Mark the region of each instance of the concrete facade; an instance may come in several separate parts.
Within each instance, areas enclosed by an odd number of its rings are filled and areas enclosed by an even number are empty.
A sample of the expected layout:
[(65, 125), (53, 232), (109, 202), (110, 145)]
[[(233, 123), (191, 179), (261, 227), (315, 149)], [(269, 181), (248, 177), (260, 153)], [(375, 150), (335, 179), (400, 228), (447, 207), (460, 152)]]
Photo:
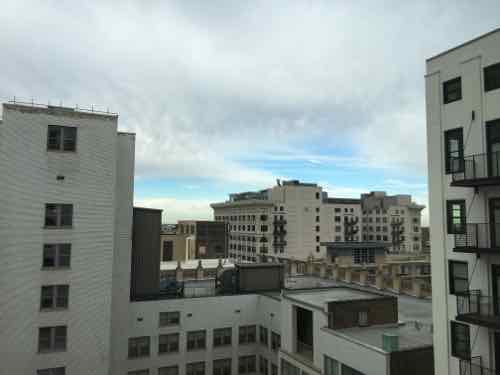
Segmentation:
[[(499, 358), (500, 348), (493, 329), (486, 326), (484, 322), (466, 323), (471, 342), (468, 358), (458, 358), (453, 348), (457, 338), (452, 335), (451, 328), (452, 322), (465, 319), (458, 311), (467, 306), (468, 290), (478, 290), (484, 304), (483, 314), (487, 312), (496, 283), (493, 278), (492, 267), (500, 263), (500, 257), (488, 239), (491, 227), (496, 221), (489, 203), (491, 198), (500, 197), (500, 189), (493, 173), (484, 171), (491, 151), (488, 145), (487, 122), (500, 119), (500, 89), (486, 91), (485, 68), (500, 63), (500, 28), (490, 33), (427, 60), (426, 91), (427, 130), (430, 208), (430, 237), (431, 247), (435, 361), (437, 374), (467, 374), (471, 367), (470, 358), (479, 357), (485, 373), (489, 369), (500, 368)], [(465, 285), (454, 291), (450, 281), (453, 277), (450, 268), (451, 260), (465, 265)], [(456, 138), (455, 143), (447, 143), (446, 132), (452, 129), (460, 129), (462, 136)], [(458, 79), (459, 92), (455, 90), (453, 96), (445, 95), (445, 85)], [(467, 242), (481, 238), (488, 242), (485, 249)], [(484, 228), (485, 234), (477, 232), (476, 228)], [(447, 171), (447, 160), (454, 167)], [(460, 298), (465, 299), (465, 304), (457, 303)], [(477, 368), (472, 365), (473, 373), (479, 373)], [(489, 317), (494, 322), (498, 317)], [(461, 201), (464, 208), (459, 209)]]

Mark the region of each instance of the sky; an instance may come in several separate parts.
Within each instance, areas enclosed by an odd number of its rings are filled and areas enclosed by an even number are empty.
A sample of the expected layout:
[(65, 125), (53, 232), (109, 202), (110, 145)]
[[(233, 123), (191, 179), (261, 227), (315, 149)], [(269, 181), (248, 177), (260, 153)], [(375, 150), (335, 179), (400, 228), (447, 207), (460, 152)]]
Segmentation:
[[(164, 209), (164, 222), (173, 223), (180, 219), (213, 219), (210, 203), (226, 200), (229, 193), (267, 188), (274, 185), (277, 179), (296, 179), (320, 184), (331, 196), (352, 197), (374, 190), (384, 190), (391, 194), (412, 194), (416, 202), (427, 205), (426, 145), (424, 80), (425, 59), (500, 26), (500, 0), (410, 1), (256, 1), (51, 1), (3, 0), (0, 15), (0, 100), (23, 99), (37, 102), (106, 109), (119, 113), (119, 131), (136, 132), (135, 205)], [(424, 224), (429, 219), (424, 209)]]

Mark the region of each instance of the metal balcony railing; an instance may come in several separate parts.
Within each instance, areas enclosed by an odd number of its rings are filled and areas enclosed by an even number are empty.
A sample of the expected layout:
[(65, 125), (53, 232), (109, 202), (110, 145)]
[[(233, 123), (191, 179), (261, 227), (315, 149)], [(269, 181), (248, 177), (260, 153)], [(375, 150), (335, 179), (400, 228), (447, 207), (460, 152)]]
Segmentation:
[(286, 246), (287, 244), (287, 242), (285, 241), (274, 241), (273, 244), (273, 246), (277, 247)]
[(274, 235), (286, 235), (287, 233), (287, 231), (283, 229), (284, 230), (275, 229), (273, 232)]
[(459, 225), (455, 227), (454, 239), (455, 243), (454, 250), (458, 252), (479, 252), (483, 251), (488, 252), (498, 251), (500, 254), (500, 223), (468, 223), (463, 225)]
[(496, 371), (485, 367), (482, 364), (482, 360), (481, 356), (476, 356), (468, 360), (460, 360), (459, 366), (461, 371), (459, 371), (460, 375), (496, 375), (497, 373)]
[(274, 218), (273, 223), (276, 225), (286, 225), (287, 223), (288, 222), (284, 219), (276, 218)]
[[(463, 159), (459, 158), (453, 158), (451, 161), (452, 170), (454, 171), (452, 174), (452, 184), (460, 186), (461, 185), (467, 186), (469, 182), (471, 186), (483, 184), (490, 184), (494, 182), (493, 180), (500, 178), (500, 152), (495, 152), (491, 153), (485, 153), (466, 156)], [(482, 183), (481, 182), (477, 180), (482, 180)]]
[(456, 293), (457, 299), (457, 320), (483, 326), (492, 327), (500, 326), (500, 305), (493, 297), (484, 295), (483, 296), (481, 290), (469, 290), (471, 291)]
[(298, 340), (296, 342), (296, 351), (297, 353), (311, 361), (313, 360), (313, 346), (302, 342)]

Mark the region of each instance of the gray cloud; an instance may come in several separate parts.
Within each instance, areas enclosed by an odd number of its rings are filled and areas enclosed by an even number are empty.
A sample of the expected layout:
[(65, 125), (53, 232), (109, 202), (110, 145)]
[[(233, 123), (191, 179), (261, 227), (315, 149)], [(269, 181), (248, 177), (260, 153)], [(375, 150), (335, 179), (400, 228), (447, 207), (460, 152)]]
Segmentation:
[[(425, 176), (424, 58), (489, 30), (500, 24), (498, 1), (422, 1), (418, 2), (380, 1), (350, 2), (268, 1), (244, 2), (222, 1), (120, 2), (108, 1), (76, 3), (7, 0), (2, 4), (0, 46), (2, 53), (2, 75), (0, 79), (0, 96), (6, 99), (14, 95), (42, 100), (62, 100), (66, 104), (98, 104), (119, 112), (122, 129), (137, 132), (137, 171), (140, 176), (187, 177), (212, 177), (218, 181), (239, 182), (253, 186), (269, 185), (276, 177), (271, 172), (248, 166), (241, 161), (255, 155), (308, 155), (307, 144), (316, 143), (327, 147), (351, 143), (355, 159), (368, 166), (412, 169)], [(316, 155), (309, 155), (311, 160), (322, 160)]]

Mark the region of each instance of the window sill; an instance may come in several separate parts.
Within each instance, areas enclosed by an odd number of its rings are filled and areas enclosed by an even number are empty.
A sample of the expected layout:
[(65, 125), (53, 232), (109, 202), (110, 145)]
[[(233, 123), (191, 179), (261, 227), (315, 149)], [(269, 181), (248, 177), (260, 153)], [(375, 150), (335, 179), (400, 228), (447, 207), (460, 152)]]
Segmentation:
[(204, 348), (195, 348), (185, 350), (188, 352), (198, 352), (205, 351), (206, 349), (206, 347), (202, 347)]
[(53, 308), (40, 308), (39, 312), (53, 312), (66, 311), (70, 309), (67, 307), (57, 307)]
[(77, 154), (77, 151), (65, 150), (49, 149), (45, 150), (49, 153), (64, 154)]
[(177, 351), (163, 352), (158, 352), (158, 356), (166, 356), (170, 355), (179, 354), (180, 352), (178, 349)]
[(148, 355), (135, 356), (133, 357), (128, 356), (127, 359), (130, 360), (141, 359), (145, 358), (149, 358), (150, 357), (149, 353)]
[(53, 266), (55, 267), (45, 266), (47, 267), (42, 266), (41, 269), (43, 271), (58, 271), (71, 270), (71, 267), (65, 267)]
[(71, 226), (44, 226), (41, 228), (49, 230), (60, 229), (58, 230), (65, 229), (72, 229), (75, 227)]
[(43, 354), (58, 353), (65, 352), (68, 350), (65, 348), (61, 348), (63, 349), (52, 349), (42, 350), (38, 350), (38, 354)]

